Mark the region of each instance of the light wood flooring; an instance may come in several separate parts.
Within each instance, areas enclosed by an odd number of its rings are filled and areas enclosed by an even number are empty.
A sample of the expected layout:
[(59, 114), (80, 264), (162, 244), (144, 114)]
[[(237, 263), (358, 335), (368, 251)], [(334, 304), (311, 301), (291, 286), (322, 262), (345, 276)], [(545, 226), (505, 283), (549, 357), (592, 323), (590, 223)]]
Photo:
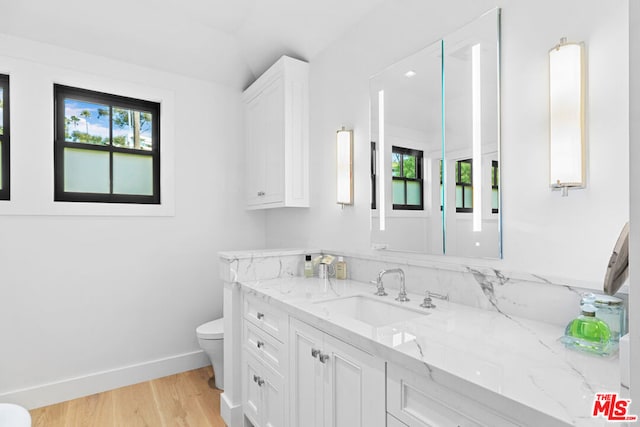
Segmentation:
[(212, 367), (198, 369), (81, 398), (49, 406), (31, 410), (33, 427), (225, 427), (219, 409), (221, 391), (208, 387), (208, 380), (212, 375)]

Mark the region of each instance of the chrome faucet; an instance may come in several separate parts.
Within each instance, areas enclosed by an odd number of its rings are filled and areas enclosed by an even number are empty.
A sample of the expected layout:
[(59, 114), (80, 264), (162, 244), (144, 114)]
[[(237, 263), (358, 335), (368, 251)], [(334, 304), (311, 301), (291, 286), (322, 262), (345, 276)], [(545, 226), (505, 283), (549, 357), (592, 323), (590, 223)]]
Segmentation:
[(382, 270), (379, 272), (378, 277), (376, 283), (378, 287), (378, 290), (375, 295), (383, 296), (387, 295), (384, 289), (383, 282), (383, 276), (389, 273), (398, 273), (400, 277), (400, 291), (396, 300), (400, 302), (406, 302), (410, 300), (407, 296), (404, 271), (399, 268), (393, 268), (395, 269)]

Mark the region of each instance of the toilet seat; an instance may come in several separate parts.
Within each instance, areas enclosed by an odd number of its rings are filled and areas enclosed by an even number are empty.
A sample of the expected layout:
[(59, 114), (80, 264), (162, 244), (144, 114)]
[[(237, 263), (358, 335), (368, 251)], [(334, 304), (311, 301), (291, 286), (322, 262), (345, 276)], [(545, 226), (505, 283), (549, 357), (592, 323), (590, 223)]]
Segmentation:
[(201, 325), (196, 329), (196, 333), (198, 338), (210, 340), (224, 339), (224, 327), (223, 322), (224, 318), (220, 318)]

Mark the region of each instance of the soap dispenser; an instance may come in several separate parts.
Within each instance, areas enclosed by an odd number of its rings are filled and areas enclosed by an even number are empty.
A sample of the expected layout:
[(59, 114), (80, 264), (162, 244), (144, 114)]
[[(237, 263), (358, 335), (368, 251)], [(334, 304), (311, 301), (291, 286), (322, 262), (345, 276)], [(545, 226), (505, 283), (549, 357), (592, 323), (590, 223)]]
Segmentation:
[(569, 322), (565, 330), (565, 333), (561, 340), (567, 348), (588, 352), (600, 355), (610, 355), (615, 348), (611, 345), (611, 332), (608, 324), (596, 317), (596, 308), (590, 304), (583, 304), (581, 315)]

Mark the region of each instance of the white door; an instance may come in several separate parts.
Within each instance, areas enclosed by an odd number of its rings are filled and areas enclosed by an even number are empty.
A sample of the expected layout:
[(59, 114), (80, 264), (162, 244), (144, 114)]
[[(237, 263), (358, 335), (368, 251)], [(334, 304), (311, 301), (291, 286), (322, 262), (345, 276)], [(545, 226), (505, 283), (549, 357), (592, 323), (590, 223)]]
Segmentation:
[(290, 426), (323, 427), (323, 365), (318, 359), (322, 344), (322, 333), (316, 329), (294, 319), (291, 319), (290, 330), (290, 374), (289, 378), (290, 386)]
[(386, 427), (385, 378), (385, 362), (375, 357), (330, 336), (325, 334), (323, 355), (328, 355), (324, 358), (324, 375), (325, 427)]
[(263, 410), (262, 405), (262, 397), (261, 388), (259, 384), (261, 365), (257, 360), (247, 354), (246, 349), (243, 368), (243, 407), (244, 413), (256, 427), (260, 427), (262, 425), (261, 420), (261, 414)]
[(265, 132), (266, 126), (266, 114), (267, 106), (264, 99), (259, 95), (246, 106), (246, 161), (246, 192), (248, 205), (260, 205), (264, 200), (266, 188), (263, 188), (263, 184), (266, 173), (266, 166), (265, 157), (263, 151), (265, 147), (262, 136)]
[(260, 151), (262, 151), (265, 170), (264, 182), (263, 183), (265, 194), (263, 203), (267, 204), (284, 202), (285, 180), (285, 129), (284, 98), (284, 88), (282, 79), (278, 79), (271, 84), (263, 93), (264, 100), (266, 109), (265, 113), (266, 117), (264, 134), (260, 136), (258, 144), (264, 144)]
[(260, 386), (263, 400), (262, 410), (263, 408), (261, 425), (265, 427), (285, 427), (284, 382), (282, 376), (273, 371), (269, 368), (265, 366), (262, 372), (261, 378), (263, 382)]

